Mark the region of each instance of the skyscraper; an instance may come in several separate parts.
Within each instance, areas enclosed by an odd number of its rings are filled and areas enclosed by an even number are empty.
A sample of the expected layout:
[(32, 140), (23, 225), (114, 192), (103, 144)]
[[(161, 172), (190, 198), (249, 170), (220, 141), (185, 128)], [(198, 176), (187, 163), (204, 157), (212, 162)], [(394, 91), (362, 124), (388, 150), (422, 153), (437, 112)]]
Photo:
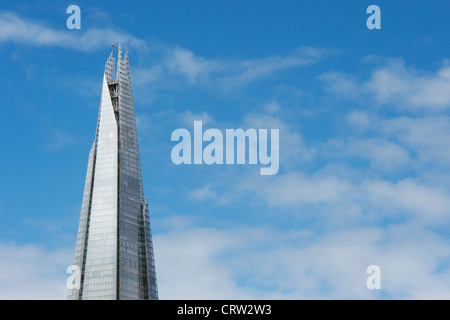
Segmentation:
[(90, 151), (74, 258), (74, 265), (79, 267), (81, 272), (80, 289), (69, 289), (68, 299), (145, 299), (157, 300), (158, 296), (148, 202), (144, 196), (130, 76), (128, 53), (123, 54), (119, 44), (116, 74), (114, 78), (115, 59), (112, 51), (106, 63), (95, 139)]

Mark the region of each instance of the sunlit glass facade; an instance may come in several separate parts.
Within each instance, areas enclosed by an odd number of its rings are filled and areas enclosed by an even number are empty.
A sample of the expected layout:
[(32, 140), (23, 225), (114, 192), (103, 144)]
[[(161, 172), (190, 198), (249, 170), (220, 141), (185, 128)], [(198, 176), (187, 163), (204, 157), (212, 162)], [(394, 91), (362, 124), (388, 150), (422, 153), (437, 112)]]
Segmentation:
[(70, 289), (68, 298), (75, 300), (95, 299), (124, 300), (134, 299), (145, 300), (157, 300), (158, 296), (151, 230), (149, 216), (148, 201), (144, 196), (134, 109), (131, 86), (128, 51), (124, 55), (119, 45), (117, 66), (112, 52), (106, 63), (95, 139), (90, 151), (74, 259), (74, 264), (81, 269), (81, 281), (79, 289)]

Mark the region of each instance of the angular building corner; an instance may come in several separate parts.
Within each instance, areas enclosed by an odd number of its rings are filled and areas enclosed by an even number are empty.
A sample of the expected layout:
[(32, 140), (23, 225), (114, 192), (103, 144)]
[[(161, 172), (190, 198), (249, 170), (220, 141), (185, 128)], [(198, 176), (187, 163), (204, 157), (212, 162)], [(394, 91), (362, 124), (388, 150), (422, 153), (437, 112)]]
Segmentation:
[[(69, 289), (68, 298), (74, 300), (97, 299), (122, 300), (134, 299), (145, 300), (158, 300), (158, 294), (148, 205), (148, 201), (144, 196), (134, 109), (131, 86), (128, 52), (124, 54), (119, 44), (117, 66), (112, 52), (106, 63), (95, 139), (90, 151), (74, 258), (74, 264), (80, 268), (81, 278), (79, 289)], [(117, 74), (114, 78), (115, 66)]]

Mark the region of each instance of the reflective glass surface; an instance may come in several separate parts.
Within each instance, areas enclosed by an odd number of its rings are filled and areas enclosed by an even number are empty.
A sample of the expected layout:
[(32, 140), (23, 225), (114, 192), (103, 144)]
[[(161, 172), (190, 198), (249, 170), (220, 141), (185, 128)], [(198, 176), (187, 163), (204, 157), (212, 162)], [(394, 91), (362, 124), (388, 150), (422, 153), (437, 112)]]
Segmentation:
[(114, 57), (112, 53), (106, 63), (96, 137), (90, 153), (75, 253), (74, 263), (81, 268), (81, 288), (77, 290), (69, 290), (69, 299), (158, 299), (155, 265), (147, 199), (144, 198), (142, 179), (130, 76), (128, 53), (123, 54), (119, 46), (116, 79), (113, 79)]

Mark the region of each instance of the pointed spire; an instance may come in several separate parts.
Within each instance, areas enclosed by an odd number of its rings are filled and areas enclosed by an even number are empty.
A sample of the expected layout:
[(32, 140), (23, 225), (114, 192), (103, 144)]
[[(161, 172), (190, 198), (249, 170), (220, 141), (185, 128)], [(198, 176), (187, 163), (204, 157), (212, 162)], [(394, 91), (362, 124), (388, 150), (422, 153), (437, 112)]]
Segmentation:
[(130, 77), (130, 71), (128, 55), (128, 50), (126, 50), (123, 61), (124, 61), (124, 64), (125, 72), (128, 78)]
[(116, 79), (119, 79), (120, 69), (121, 71), (122, 65), (122, 50), (120, 42), (119, 43), (118, 53), (117, 70), (117, 74)]
[(128, 55), (128, 50), (126, 50), (124, 57), (124, 61), (127, 66), (129, 64)]
[(120, 42), (119, 43), (118, 56), (118, 60), (121, 60), (122, 58), (122, 50)]
[(113, 81), (113, 77), (115, 60), (113, 53), (112, 51), (105, 65), (105, 76), (108, 82), (109, 81)]

